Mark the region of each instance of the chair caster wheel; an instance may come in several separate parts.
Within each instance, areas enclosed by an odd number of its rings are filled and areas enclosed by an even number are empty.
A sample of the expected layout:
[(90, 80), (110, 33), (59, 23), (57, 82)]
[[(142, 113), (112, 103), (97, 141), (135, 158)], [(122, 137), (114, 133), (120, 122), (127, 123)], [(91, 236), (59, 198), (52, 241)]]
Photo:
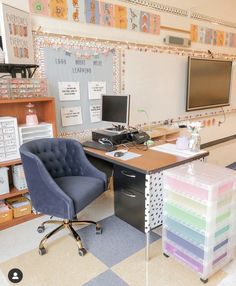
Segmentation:
[(42, 248), (39, 248), (39, 255), (41, 255), (41, 256), (46, 254), (46, 250), (43, 246)]
[(208, 282), (208, 279), (204, 279), (200, 278), (200, 281), (204, 283), (204, 284)]
[(102, 234), (102, 227), (99, 225), (97, 225), (96, 228), (96, 234)]
[(38, 233), (43, 233), (45, 229), (45, 227), (43, 226), (39, 226), (37, 229)]
[(80, 250), (79, 248), (78, 254), (79, 252), (79, 256), (84, 256), (87, 252), (85, 248), (81, 248)]
[(170, 258), (168, 257), (170, 256), (165, 253), (162, 254), (167, 258)]

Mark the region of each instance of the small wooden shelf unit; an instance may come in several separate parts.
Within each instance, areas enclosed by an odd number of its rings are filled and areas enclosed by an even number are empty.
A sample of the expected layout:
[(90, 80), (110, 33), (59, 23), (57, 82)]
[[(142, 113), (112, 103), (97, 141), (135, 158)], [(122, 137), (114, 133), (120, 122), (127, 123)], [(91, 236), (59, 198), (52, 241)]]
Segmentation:
[[(25, 124), (25, 116), (26, 104), (30, 103), (34, 103), (39, 122), (44, 122), (51, 123), (53, 127), (53, 134), (55, 138), (57, 134), (56, 122), (55, 99), (52, 97), (38, 97), (36, 98), (31, 98), (9, 99), (0, 99), (0, 117), (10, 116), (18, 118), (17, 119), (18, 124)], [(11, 220), (0, 224), (0, 230), (2, 230), (38, 217), (40, 215), (36, 215), (33, 213), (18, 218), (14, 218)], [(6, 194), (0, 196), (0, 200), (2, 200), (28, 193), (27, 189), (20, 191), (14, 187), (10, 185), (10, 192)], [(9, 167), (20, 164), (22, 160), (18, 159), (4, 162), (0, 162), (0, 167)]]

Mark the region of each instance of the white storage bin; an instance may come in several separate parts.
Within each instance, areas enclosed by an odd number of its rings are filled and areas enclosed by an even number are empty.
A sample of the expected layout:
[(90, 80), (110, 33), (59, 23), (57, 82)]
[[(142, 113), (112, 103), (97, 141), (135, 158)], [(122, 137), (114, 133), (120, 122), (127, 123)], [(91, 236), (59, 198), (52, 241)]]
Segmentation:
[(29, 141), (37, 139), (46, 138), (53, 138), (53, 129), (52, 124), (42, 122), (37, 125), (31, 126), (25, 124), (21, 125), (19, 125), (19, 129), (20, 145)]
[(13, 184), (18, 190), (22, 190), (27, 189), (27, 185), (24, 172), (23, 165), (15, 165), (17, 166), (13, 166), (12, 169), (13, 180)]
[(8, 169), (7, 167), (4, 167), (0, 168), (0, 195), (2, 195), (8, 193), (9, 193), (9, 188), (8, 173)]
[(11, 160), (20, 159), (19, 148), (19, 141), (17, 123), (17, 119), (14, 117), (0, 117), (0, 162), (8, 161)]

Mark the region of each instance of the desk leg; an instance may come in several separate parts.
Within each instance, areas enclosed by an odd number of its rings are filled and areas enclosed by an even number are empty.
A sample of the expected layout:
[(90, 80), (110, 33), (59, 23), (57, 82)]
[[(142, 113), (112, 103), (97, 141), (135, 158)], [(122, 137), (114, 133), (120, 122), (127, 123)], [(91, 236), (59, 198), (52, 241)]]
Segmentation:
[(150, 235), (150, 231), (149, 231), (147, 232), (146, 233), (146, 244), (145, 255), (145, 259), (147, 263), (149, 260), (149, 245)]

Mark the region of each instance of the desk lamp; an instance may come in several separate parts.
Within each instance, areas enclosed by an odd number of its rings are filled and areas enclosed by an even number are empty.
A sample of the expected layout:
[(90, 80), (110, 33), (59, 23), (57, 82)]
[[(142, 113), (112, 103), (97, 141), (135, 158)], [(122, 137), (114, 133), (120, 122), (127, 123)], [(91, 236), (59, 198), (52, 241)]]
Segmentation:
[[(151, 133), (152, 131), (150, 123), (148, 114), (146, 110), (144, 109), (139, 109), (136, 111), (141, 112), (145, 113), (145, 114), (147, 118), (148, 128), (149, 136), (151, 136)], [(150, 138), (145, 144), (148, 146), (152, 145), (154, 144), (154, 140), (153, 142)]]

